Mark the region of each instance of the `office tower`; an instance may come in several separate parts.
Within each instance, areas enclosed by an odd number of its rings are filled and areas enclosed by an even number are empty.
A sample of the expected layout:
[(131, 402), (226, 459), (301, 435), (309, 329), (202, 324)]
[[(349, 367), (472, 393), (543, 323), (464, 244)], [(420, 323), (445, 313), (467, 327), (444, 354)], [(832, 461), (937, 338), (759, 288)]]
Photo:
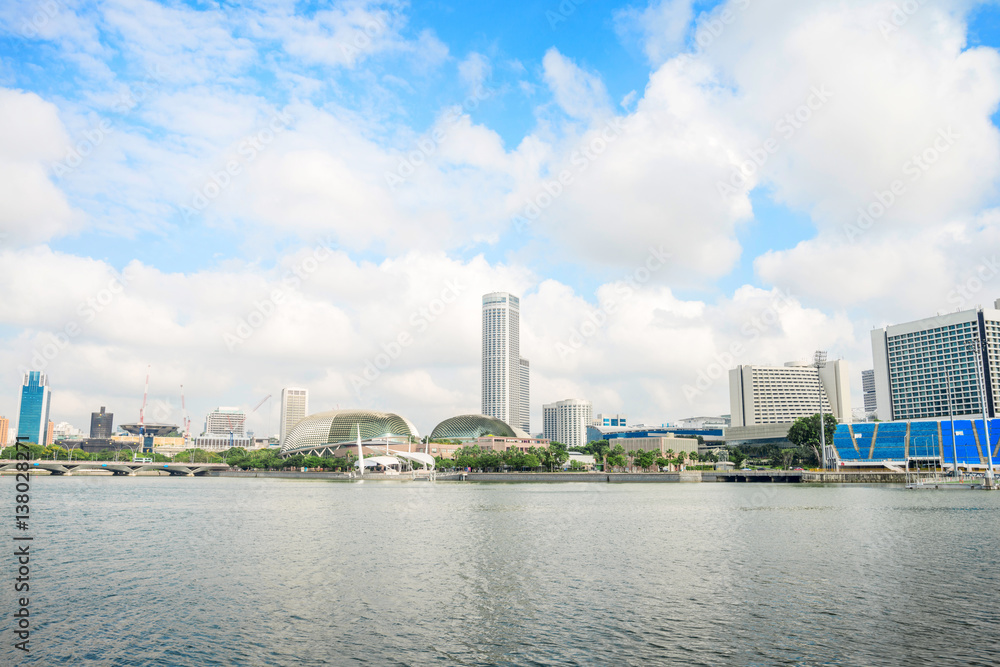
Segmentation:
[(283, 388), (281, 395), (281, 409), (279, 429), (279, 441), (282, 446), (287, 435), (294, 426), (308, 415), (308, 390), (301, 388)]
[(0, 416), (0, 448), (6, 447), (8, 443), (9, 429), (9, 421), (7, 417)]
[(28, 442), (32, 442), (43, 446), (47, 444), (47, 436), (51, 395), (46, 375), (36, 371), (30, 371), (24, 375), (19, 399), (17, 436), (26, 437)]
[(865, 413), (872, 413), (876, 412), (877, 406), (875, 383), (874, 370), (864, 370), (862, 373), (862, 383), (864, 406)]
[(880, 421), (909, 420), (949, 416), (948, 396), (950, 383), (951, 406), (956, 417), (982, 414), (984, 395), (987, 416), (992, 418), (1000, 415), (1000, 299), (993, 309), (970, 309), (876, 329), (871, 332), (877, 412)]
[(46, 436), (44, 444), (49, 445), (54, 443), (54, 425), (53, 421), (49, 420), (46, 431)]
[(497, 418), (514, 427), (521, 427), (520, 413), (521, 361), (519, 343), (519, 298), (505, 292), (495, 292), (483, 295), (482, 312), (482, 414)]
[(90, 438), (105, 439), (109, 439), (113, 432), (113, 413), (109, 413), (105, 412), (105, 407), (101, 406), (100, 411), (91, 413)]
[(205, 433), (211, 435), (227, 435), (231, 434), (237, 437), (245, 437), (245, 428), (246, 414), (241, 410), (234, 407), (219, 407), (207, 415), (206, 420)]
[(530, 365), (528, 359), (520, 358), (520, 395), (519, 399), (520, 409), (520, 422), (517, 426), (526, 433), (530, 433)]
[(819, 413), (821, 400), (823, 413), (831, 413), (840, 423), (852, 421), (847, 361), (835, 360), (818, 369), (807, 362), (789, 362), (782, 366), (740, 365), (730, 371), (731, 426), (736, 427), (764, 424), (778, 424), (791, 423), (802, 417)]
[(582, 447), (587, 445), (587, 426), (592, 422), (592, 406), (590, 402), (580, 399), (569, 399), (543, 405), (543, 422), (545, 438), (563, 443), (571, 450)]

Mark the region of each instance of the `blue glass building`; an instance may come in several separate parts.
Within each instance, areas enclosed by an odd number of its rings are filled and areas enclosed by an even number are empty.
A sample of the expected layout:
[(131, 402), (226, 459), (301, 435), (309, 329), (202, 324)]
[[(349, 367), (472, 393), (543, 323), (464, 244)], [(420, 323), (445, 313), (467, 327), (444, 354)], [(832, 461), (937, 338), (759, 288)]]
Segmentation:
[(47, 428), (49, 420), (50, 401), (51, 395), (46, 376), (39, 371), (32, 371), (24, 375), (19, 401), (18, 436), (27, 438), (28, 442), (46, 445)]

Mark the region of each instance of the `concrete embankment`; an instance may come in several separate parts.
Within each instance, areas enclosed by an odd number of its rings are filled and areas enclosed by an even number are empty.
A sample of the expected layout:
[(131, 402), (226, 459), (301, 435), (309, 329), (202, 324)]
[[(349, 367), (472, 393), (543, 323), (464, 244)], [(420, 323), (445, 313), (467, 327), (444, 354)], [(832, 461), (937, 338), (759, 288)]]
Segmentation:
[[(695, 471), (652, 473), (578, 473), (574, 472), (546, 473), (515, 472), (505, 473), (435, 473), (433, 480), (438, 481), (457, 481), (491, 483), (540, 483), (563, 482), (594, 483), (693, 483), (697, 482), (766, 483), (864, 483), (872, 484), (905, 483), (905, 474), (893, 472), (829, 472), (791, 471), (762, 471)], [(425, 475), (419, 475), (415, 478), (409, 474), (391, 475), (372, 473), (359, 477), (344, 473), (326, 472), (272, 471), (226, 471), (209, 473), (213, 476), (227, 477), (304, 479), (321, 479), (335, 481), (424, 481), (429, 478)]]

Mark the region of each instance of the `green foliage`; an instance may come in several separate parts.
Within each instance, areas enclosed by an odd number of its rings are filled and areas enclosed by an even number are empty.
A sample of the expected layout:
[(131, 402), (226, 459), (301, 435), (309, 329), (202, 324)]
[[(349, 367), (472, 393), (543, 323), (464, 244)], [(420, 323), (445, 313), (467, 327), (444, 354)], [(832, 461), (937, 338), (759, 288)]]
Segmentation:
[(606, 464), (613, 469), (617, 468), (624, 469), (627, 465), (627, 457), (624, 448), (619, 443), (606, 455)]
[[(20, 452), (24, 452), (26, 448), (31, 460), (41, 458), (45, 448), (35, 443), (22, 443)], [(10, 446), (3, 449), (0, 455), (4, 459), (15, 459), (17, 451), (15, 446)]]
[(634, 452), (632, 457), (635, 465), (642, 469), (647, 469), (651, 467), (655, 464), (657, 457), (657, 453), (653, 451), (638, 450)]
[(198, 448), (192, 448), (178, 453), (173, 457), (173, 461), (177, 463), (222, 463), (222, 457), (215, 453)]
[(746, 460), (746, 456), (739, 447), (735, 447), (729, 451), (729, 461), (733, 463), (737, 469), (742, 467), (745, 460)]
[[(820, 444), (820, 418), (818, 413), (807, 417), (802, 417), (795, 421), (790, 429), (787, 437), (790, 442), (799, 448), (799, 456), (805, 463), (818, 465), (821, 461)], [(828, 445), (833, 443), (833, 436), (836, 429), (837, 421), (831, 414), (823, 414), (825, 441)]]

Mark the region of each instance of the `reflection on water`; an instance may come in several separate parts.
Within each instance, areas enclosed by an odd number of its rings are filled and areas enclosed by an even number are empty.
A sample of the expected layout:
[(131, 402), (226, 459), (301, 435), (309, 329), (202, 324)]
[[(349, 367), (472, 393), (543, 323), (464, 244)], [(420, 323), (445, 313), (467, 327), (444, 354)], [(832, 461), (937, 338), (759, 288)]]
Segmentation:
[(701, 484), (490, 484), (369, 482), (363, 484), (257, 479), (74, 478), (33, 480), (32, 654), (26, 661), (5, 641), (0, 664), (191, 665), (477, 664), (642, 664), (657, 661), (702, 665), (840, 664), (883, 665), (995, 664), (1000, 630), (996, 557), (999, 552), (1000, 495), (977, 492), (908, 492), (897, 487)]

